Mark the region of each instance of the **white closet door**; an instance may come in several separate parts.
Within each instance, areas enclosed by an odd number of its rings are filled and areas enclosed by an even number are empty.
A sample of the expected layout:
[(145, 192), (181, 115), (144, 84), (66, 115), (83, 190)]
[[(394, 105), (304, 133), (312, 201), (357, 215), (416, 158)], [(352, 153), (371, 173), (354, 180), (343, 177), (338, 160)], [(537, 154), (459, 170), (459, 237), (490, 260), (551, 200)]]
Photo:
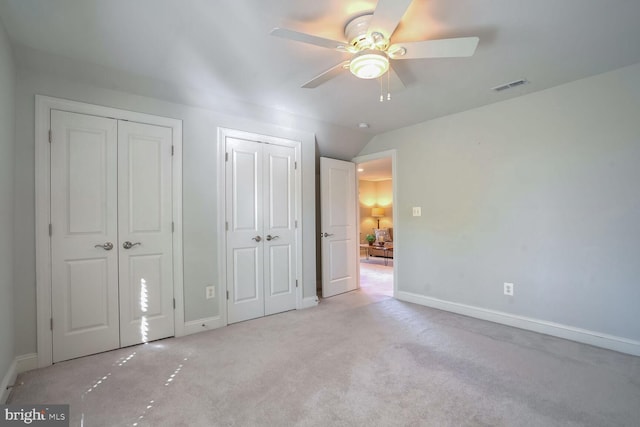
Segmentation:
[(171, 158), (172, 132), (170, 128), (132, 122), (120, 121), (118, 129), (119, 184), (118, 195), (119, 204), (118, 213), (119, 239), (120, 328), (121, 346), (126, 346), (167, 337), (174, 335), (172, 241), (172, 163)]
[(271, 145), (264, 145), (263, 161), (264, 167), (263, 187), (264, 197), (264, 256), (265, 314), (268, 315), (294, 309), (296, 304), (296, 286), (295, 282), (296, 256), (295, 243), (296, 239), (295, 216), (295, 149), (290, 147)]
[(51, 238), (53, 343), (53, 362), (119, 348), (118, 309), (117, 187), (117, 120), (53, 110), (51, 114), (51, 127), (53, 138), (51, 145), (51, 212), (52, 234)]
[(226, 198), (227, 238), (227, 285), (228, 299), (227, 304), (228, 324), (259, 317), (264, 315), (264, 295), (263, 272), (264, 259), (263, 250), (263, 203), (262, 180), (263, 170), (262, 153), (262, 144), (235, 138), (227, 138), (226, 143), (227, 160), (226, 165)]

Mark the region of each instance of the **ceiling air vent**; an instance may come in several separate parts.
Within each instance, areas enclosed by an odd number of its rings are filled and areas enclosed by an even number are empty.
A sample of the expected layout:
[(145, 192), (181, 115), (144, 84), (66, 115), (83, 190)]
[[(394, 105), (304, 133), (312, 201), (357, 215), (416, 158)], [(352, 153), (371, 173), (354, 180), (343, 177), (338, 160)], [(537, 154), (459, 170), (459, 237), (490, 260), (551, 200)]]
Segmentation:
[(524, 79), (520, 79), (520, 80), (515, 81), (501, 85), (492, 88), (493, 91), (499, 92), (516, 87), (524, 85), (529, 83), (528, 80)]

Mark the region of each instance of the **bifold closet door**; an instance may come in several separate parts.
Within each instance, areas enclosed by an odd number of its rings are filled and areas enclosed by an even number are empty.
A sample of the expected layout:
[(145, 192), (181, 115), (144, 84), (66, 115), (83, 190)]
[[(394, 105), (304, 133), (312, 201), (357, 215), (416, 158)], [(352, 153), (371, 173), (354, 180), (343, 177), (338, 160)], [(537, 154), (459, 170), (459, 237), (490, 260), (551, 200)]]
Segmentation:
[(53, 362), (60, 361), (113, 349), (119, 347), (118, 290), (117, 157), (117, 120), (53, 110), (51, 114), (51, 128), (53, 137), (51, 145), (51, 222)]
[(293, 148), (228, 137), (226, 141), (226, 209), (227, 233), (226, 266), (228, 299), (227, 304), (228, 324), (294, 309), (296, 300), (295, 279), (295, 152)]

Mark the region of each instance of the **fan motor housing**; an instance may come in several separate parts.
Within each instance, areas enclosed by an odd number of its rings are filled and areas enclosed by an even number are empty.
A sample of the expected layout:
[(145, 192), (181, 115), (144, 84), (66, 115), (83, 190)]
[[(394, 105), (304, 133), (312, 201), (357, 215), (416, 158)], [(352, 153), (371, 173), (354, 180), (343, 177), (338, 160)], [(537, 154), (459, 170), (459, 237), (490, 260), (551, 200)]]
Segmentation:
[(388, 46), (388, 41), (384, 35), (376, 32), (369, 35), (368, 30), (373, 17), (373, 13), (370, 13), (356, 17), (349, 21), (345, 27), (345, 36), (350, 44), (360, 50), (372, 49), (384, 51)]

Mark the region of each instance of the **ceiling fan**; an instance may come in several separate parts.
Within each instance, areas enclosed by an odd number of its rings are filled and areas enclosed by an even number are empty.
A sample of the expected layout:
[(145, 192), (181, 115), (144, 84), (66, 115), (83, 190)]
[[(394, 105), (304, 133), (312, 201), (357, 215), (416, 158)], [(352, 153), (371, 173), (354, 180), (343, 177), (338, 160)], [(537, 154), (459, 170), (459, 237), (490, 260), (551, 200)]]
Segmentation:
[(346, 41), (337, 41), (282, 28), (273, 28), (271, 35), (343, 52), (353, 53), (351, 60), (344, 61), (320, 74), (302, 86), (304, 88), (315, 88), (340, 74), (347, 69), (358, 78), (367, 79), (378, 78), (388, 72), (400, 83), (401, 82), (390, 65), (390, 60), (433, 58), (466, 57), (473, 55), (479, 41), (478, 37), (472, 37), (392, 43), (391, 38), (401, 19), (413, 0), (379, 0), (374, 12), (358, 16), (347, 22), (344, 30)]

